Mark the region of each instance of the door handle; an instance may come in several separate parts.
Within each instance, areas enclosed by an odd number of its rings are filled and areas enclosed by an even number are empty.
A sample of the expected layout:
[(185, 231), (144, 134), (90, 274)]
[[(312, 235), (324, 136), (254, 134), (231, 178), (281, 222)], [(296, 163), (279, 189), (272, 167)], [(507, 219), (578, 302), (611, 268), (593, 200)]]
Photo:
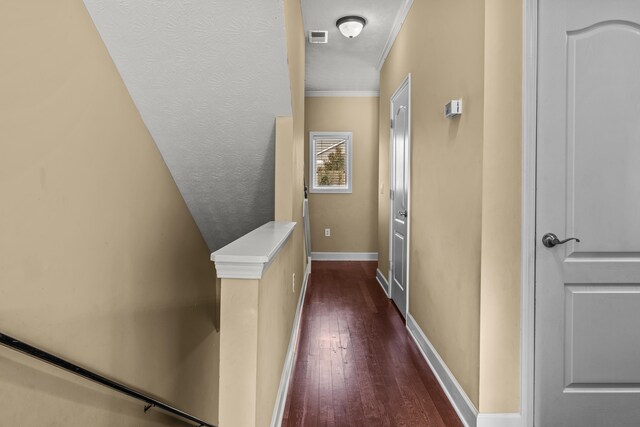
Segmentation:
[(580, 242), (580, 239), (572, 237), (573, 238), (568, 238), (564, 240), (559, 240), (557, 236), (553, 233), (547, 233), (542, 237), (542, 242), (545, 247), (550, 248), (557, 246), (555, 245), (563, 244), (569, 241), (574, 240), (577, 242)]
[(398, 211), (398, 213), (399, 215), (405, 217), (406, 219), (407, 215), (407, 211), (405, 210), (403, 211)]

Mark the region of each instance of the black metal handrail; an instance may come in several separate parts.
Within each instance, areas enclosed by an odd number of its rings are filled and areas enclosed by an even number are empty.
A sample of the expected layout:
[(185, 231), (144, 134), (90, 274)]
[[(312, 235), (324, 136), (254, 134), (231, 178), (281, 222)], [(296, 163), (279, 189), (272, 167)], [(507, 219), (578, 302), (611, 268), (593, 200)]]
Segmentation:
[(158, 408), (172, 415), (182, 418), (191, 422), (200, 427), (215, 427), (214, 425), (203, 421), (194, 416), (148, 396), (127, 386), (97, 374), (65, 360), (52, 354), (32, 346), (5, 334), (0, 333), (0, 344), (65, 370), (72, 373), (100, 384), (148, 404), (144, 408), (144, 413), (153, 408)]

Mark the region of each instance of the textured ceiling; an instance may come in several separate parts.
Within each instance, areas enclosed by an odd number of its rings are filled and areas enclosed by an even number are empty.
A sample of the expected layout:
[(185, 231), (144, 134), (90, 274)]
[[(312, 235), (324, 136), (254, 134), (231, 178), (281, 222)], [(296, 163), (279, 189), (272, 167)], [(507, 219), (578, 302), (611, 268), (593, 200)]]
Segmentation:
[[(301, 0), (305, 29), (307, 36), (309, 30), (328, 30), (328, 44), (306, 44), (306, 91), (377, 91), (379, 87), (379, 71), (377, 67), (397, 16), (407, 0)], [(348, 15), (361, 15), (367, 20), (367, 24), (361, 34), (356, 38), (348, 39), (341, 35), (335, 25), (336, 19)]]
[(210, 249), (214, 250), (274, 218), (274, 136), (275, 116), (291, 116), (291, 98), (288, 71), (282, 0), (242, 0), (222, 1), (200, 0), (85, 0), (85, 4), (148, 129), (153, 137)]

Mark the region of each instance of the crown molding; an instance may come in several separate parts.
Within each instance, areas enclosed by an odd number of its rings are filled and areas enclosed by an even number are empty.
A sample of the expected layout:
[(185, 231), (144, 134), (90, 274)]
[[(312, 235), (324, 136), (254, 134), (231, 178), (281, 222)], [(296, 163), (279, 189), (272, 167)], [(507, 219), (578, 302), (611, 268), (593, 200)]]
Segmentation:
[(305, 91), (305, 97), (379, 97), (379, 91)]
[(388, 55), (392, 47), (413, 4), (413, 0), (405, 0), (404, 3), (395, 18), (393, 26), (386, 43), (382, 53), (378, 61), (377, 68), (378, 72), (381, 70)]

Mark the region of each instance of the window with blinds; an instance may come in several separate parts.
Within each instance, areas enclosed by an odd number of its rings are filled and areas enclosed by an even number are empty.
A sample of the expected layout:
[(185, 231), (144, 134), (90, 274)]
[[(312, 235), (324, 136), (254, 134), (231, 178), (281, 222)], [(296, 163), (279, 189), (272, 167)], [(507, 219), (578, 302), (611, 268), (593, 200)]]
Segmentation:
[(310, 144), (310, 176), (311, 186), (310, 191), (317, 193), (351, 193), (352, 135), (350, 132), (311, 132), (309, 140)]

